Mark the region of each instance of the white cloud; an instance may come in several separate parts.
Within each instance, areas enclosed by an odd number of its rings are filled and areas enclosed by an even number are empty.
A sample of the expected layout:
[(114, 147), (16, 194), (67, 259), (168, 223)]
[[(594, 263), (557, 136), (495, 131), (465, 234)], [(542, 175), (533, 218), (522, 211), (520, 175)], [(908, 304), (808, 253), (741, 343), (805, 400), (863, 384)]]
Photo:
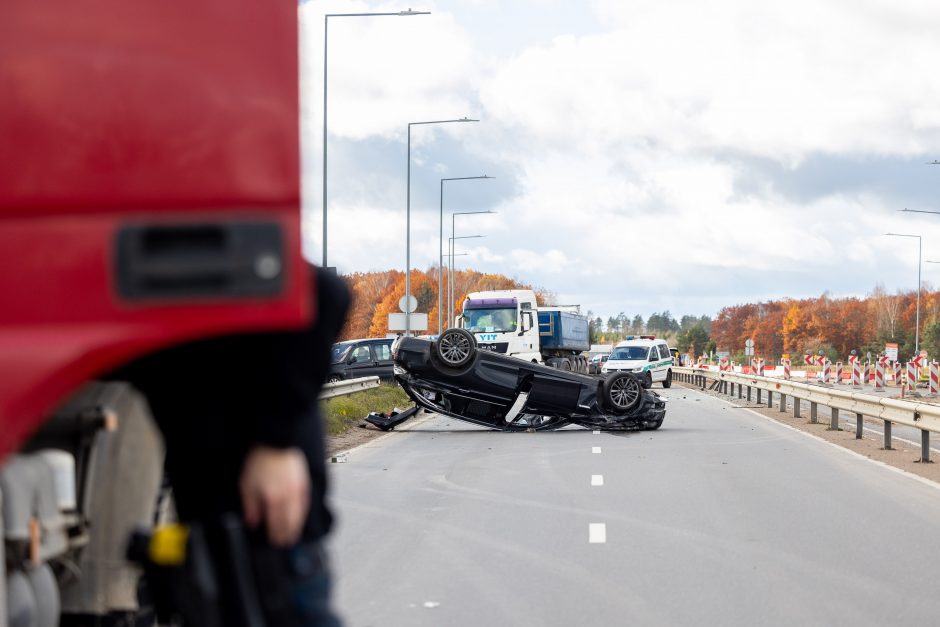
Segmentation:
[[(438, 133), (449, 133), (463, 146), (462, 160), (504, 164), (496, 179), (512, 178), (514, 193), (493, 206), (499, 215), (475, 218), (460, 230), (488, 235), (483, 246), (465, 246), (457, 264), (502, 273), (551, 289), (566, 303), (581, 298), (585, 307), (604, 314), (670, 309), (675, 313), (713, 313), (716, 306), (779, 295), (859, 293), (880, 281), (908, 287), (911, 268), (910, 242), (880, 236), (887, 231), (923, 233), (927, 259), (932, 241), (940, 259), (940, 219), (899, 214), (903, 188), (889, 177), (843, 190), (834, 178), (803, 195), (782, 188), (778, 172), (758, 164), (781, 164), (783, 172), (801, 172), (814, 155), (839, 160), (940, 157), (940, 76), (931, 67), (940, 54), (940, 3), (893, 0), (757, 3), (742, 0), (651, 2), (596, 0), (591, 4), (604, 28), (576, 34), (562, 30), (508, 56), (491, 53), (513, 46), (486, 46), (485, 20), (464, 23), (460, 10), (496, 6), (477, 0), (427, 5), (432, 17), (335, 19), (330, 25), (330, 128), (333, 138), (404, 143), (407, 121), (480, 114), (482, 124), (441, 126), (414, 134), (413, 168), (448, 173), (455, 155), (441, 153)], [(388, 178), (343, 171), (331, 188), (357, 191), (355, 200), (331, 208), (330, 255), (341, 271), (404, 266), (404, 215)], [(301, 5), (307, 194), (318, 187), (322, 97), (322, 13), (397, 10), (399, 6), (362, 2), (318, 2)], [(437, 213), (413, 213), (412, 266), (424, 268), (437, 261)], [(311, 258), (319, 258), (320, 201), (308, 202), (306, 237)], [(581, 4), (566, 4), (558, 10), (581, 11)], [(513, 32), (505, 25), (494, 37)]]

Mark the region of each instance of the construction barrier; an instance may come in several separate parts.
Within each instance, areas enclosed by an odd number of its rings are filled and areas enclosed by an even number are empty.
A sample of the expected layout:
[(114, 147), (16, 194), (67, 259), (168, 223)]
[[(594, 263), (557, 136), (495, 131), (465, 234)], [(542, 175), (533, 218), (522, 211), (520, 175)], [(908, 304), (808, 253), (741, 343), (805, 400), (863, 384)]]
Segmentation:
[(917, 369), (918, 371), (916, 362), (913, 360), (907, 363), (907, 386), (908, 390), (913, 391), (916, 389), (917, 377), (918, 376)]
[(885, 371), (887, 359), (883, 357), (876, 362), (874, 386), (874, 390), (877, 392), (882, 392), (885, 388)]
[(934, 361), (929, 364), (929, 392), (932, 397), (940, 396), (940, 364), (936, 361)]
[(861, 384), (861, 364), (856, 360), (852, 360), (852, 386), (855, 388), (859, 388)]
[(869, 383), (871, 375), (870, 362), (866, 360), (863, 368), (862, 385), (865, 386)]
[(783, 376), (784, 380), (791, 380), (791, 359), (782, 359), (783, 372)]
[(827, 384), (830, 383), (831, 375), (831, 361), (827, 358), (823, 358), (823, 383)]
[(898, 361), (894, 361), (893, 364), (894, 377), (895, 387), (901, 387), (902, 383), (902, 364)]
[(841, 383), (843, 379), (843, 362), (841, 361), (836, 362), (835, 375), (835, 383)]

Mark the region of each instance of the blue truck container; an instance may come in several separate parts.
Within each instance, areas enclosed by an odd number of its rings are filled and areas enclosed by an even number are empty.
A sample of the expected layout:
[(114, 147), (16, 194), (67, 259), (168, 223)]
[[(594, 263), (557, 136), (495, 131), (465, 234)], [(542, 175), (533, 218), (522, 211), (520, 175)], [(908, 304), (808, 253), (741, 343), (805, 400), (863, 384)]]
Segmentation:
[(576, 313), (557, 310), (544, 311), (540, 309), (538, 316), (540, 343), (543, 353), (547, 349), (551, 351), (586, 351), (590, 349), (589, 328), (587, 317)]

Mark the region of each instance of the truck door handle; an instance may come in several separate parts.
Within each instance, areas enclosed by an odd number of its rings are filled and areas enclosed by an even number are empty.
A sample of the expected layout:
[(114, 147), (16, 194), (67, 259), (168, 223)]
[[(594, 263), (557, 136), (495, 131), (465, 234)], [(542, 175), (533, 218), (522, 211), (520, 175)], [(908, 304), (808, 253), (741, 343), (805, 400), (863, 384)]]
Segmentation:
[(164, 299), (204, 297), (242, 297), (274, 295), (283, 289), (284, 246), (280, 225), (266, 222), (220, 222), (218, 223), (135, 225), (121, 228), (117, 234), (116, 275), (119, 295), (129, 300)]

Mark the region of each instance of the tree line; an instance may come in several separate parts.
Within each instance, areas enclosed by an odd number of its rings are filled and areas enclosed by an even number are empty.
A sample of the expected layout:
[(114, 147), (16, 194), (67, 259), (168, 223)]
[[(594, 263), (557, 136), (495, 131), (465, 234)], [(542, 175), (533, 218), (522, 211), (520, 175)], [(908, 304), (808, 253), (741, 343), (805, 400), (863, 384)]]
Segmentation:
[[(889, 293), (879, 283), (867, 297), (832, 298), (827, 291), (816, 298), (775, 300), (724, 307), (712, 323), (712, 338), (719, 350), (728, 350), (738, 362), (744, 360), (744, 343), (749, 338), (754, 340), (756, 355), (775, 362), (785, 353), (798, 360), (806, 352), (826, 354), (832, 361), (845, 360), (853, 349), (864, 358), (869, 353), (875, 357), (883, 352), (887, 343), (899, 344), (899, 360), (905, 361), (914, 355), (915, 347), (915, 321), (917, 317), (917, 291)], [(926, 349), (931, 357), (940, 356), (940, 293), (928, 289), (921, 291), (920, 332), (920, 349)]]
[[(345, 326), (340, 336), (340, 340), (371, 337), (384, 337), (389, 333), (388, 314), (400, 312), (399, 301), (405, 293), (406, 273), (396, 270), (359, 272), (341, 276), (351, 290), (352, 302)], [(461, 313), (463, 300), (471, 292), (491, 290), (520, 289), (533, 289), (539, 305), (553, 304), (555, 296), (549, 291), (500, 274), (481, 273), (468, 268), (468, 270), (455, 270), (454, 282), (455, 306), (452, 317)], [(428, 329), (422, 332), (437, 334), (438, 306), (438, 268), (434, 266), (425, 271), (414, 269), (411, 273), (411, 292), (418, 301), (416, 312), (428, 312)], [(442, 277), (442, 302), (446, 308), (448, 290), (448, 278), (446, 270)], [(443, 317), (445, 329), (450, 316), (444, 310)]]
[(628, 335), (649, 334), (664, 338), (672, 346), (684, 353), (700, 354), (713, 352), (716, 348), (710, 338), (712, 321), (709, 316), (683, 315), (679, 320), (675, 319), (669, 310), (652, 313), (645, 321), (641, 315), (630, 316), (622, 312), (615, 316), (610, 316), (605, 323), (601, 317), (588, 312), (590, 335), (592, 344), (615, 344)]

